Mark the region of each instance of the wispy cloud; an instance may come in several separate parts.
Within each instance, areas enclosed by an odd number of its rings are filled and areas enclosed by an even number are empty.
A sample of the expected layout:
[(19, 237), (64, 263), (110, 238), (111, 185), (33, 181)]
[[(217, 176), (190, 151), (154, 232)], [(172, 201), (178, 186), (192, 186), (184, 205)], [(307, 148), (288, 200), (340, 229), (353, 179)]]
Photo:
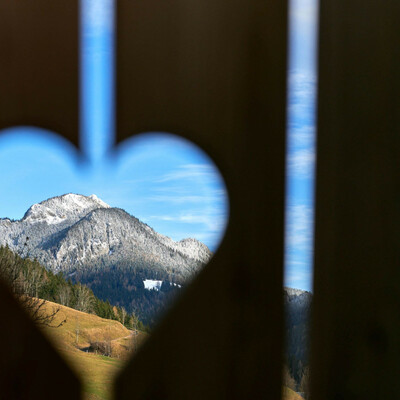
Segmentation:
[(306, 72), (296, 70), (292, 70), (289, 75), (289, 118), (291, 122), (298, 123), (305, 120), (311, 121), (315, 120), (316, 85), (316, 74), (310, 71)]
[(313, 179), (315, 159), (315, 114), (316, 80), (314, 72), (304, 72), (295, 70), (290, 72), (289, 81), (289, 102), (288, 125), (288, 146), (287, 169), (288, 177), (296, 179)]
[(289, 128), (289, 144), (290, 148), (294, 148), (295, 149), (301, 147), (313, 148), (315, 144), (315, 125), (304, 125), (296, 123), (292, 123)]
[(316, 76), (316, 52), (318, 20), (318, 0), (290, 0), (289, 60), (288, 111), (287, 179), (288, 195), (288, 205), (286, 209), (285, 258), (285, 285), (293, 287), (299, 287), (307, 290), (311, 289), (312, 275), (313, 229), (313, 212), (312, 203), (315, 161), (315, 147)]
[(198, 224), (205, 225), (208, 231), (214, 232), (218, 232), (224, 229), (226, 222), (226, 214), (199, 214), (183, 213), (178, 215), (153, 215), (148, 218), (148, 220), (156, 220), (174, 222), (182, 223), (187, 224)]
[(299, 287), (308, 290), (312, 290), (312, 275), (313, 237), (313, 210), (311, 206), (301, 205), (290, 205), (287, 207), (286, 222), (285, 255), (285, 285), (291, 287)]
[(288, 157), (288, 174), (290, 177), (301, 178), (312, 178), (314, 173), (315, 157), (315, 153), (314, 149), (302, 149), (292, 153)]
[(306, 70), (314, 70), (316, 63), (316, 56), (318, 20), (318, 0), (290, 0), (290, 28), (289, 32), (290, 42), (289, 55), (290, 53), (289, 61), (292, 69), (294, 67)]
[(209, 164), (187, 164), (179, 166), (179, 169), (166, 174), (155, 181), (158, 182), (167, 182), (180, 180), (185, 179), (204, 178), (215, 179), (216, 176), (218, 176), (218, 171)]
[(307, 28), (311, 25), (314, 25), (314, 30), (317, 23), (318, 1), (314, 0), (290, 0), (290, 18), (292, 19), (293, 23), (301, 27)]
[(314, 87), (316, 83), (316, 78), (315, 74), (311, 71), (306, 71), (294, 69), (289, 72), (289, 86), (298, 97), (303, 97), (304, 95), (308, 96), (312, 92), (314, 91)]
[(203, 205), (214, 204), (214, 206), (222, 206), (226, 200), (226, 193), (224, 190), (214, 189), (210, 189), (206, 191), (198, 193), (193, 193), (193, 186), (185, 187), (180, 186), (176, 188), (160, 188), (160, 190), (154, 190), (159, 193), (157, 193), (146, 198), (151, 201), (167, 203), (176, 205), (177, 204), (201, 204)]
[(195, 203), (202, 203), (206, 201), (210, 201), (209, 197), (207, 197), (199, 195), (155, 195), (149, 197), (148, 200), (153, 201), (160, 202), (164, 202), (176, 204)]
[(313, 277), (311, 272), (303, 272), (296, 270), (298, 269), (292, 269), (285, 277), (284, 285), (288, 287), (295, 288), (301, 288), (304, 290), (312, 291), (312, 283)]
[(160, 223), (164, 222), (168, 224), (172, 224), (168, 234), (172, 239), (177, 240), (190, 237), (198, 240), (208, 245), (210, 250), (214, 252), (222, 239), (226, 228), (227, 220), (226, 215), (222, 213), (206, 214), (199, 213), (195, 214), (185, 213), (180, 214), (152, 215), (144, 221), (150, 225), (157, 222)]
[(93, 34), (96, 33), (101, 33), (105, 30), (109, 30), (113, 29), (113, 0), (82, 0), (83, 10), (83, 16), (85, 23), (85, 29)]
[(299, 250), (310, 254), (312, 250), (313, 228), (313, 209), (311, 206), (301, 205), (293, 205), (287, 207), (286, 224), (286, 249), (292, 254)]

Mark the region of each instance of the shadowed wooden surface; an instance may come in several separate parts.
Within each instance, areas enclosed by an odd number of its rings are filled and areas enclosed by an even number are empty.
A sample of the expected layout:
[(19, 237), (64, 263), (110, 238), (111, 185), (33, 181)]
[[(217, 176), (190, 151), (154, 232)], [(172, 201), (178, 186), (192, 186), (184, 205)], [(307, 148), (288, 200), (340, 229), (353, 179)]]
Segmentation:
[[(286, 5), (279, 2), (268, 6), (262, 1), (219, 1), (191, 4), (180, 2), (119, 2), (118, 115), (118, 136), (120, 140), (135, 133), (150, 129), (166, 130), (183, 135), (201, 145), (217, 162), (226, 180), (231, 200), (231, 220), (223, 246), (211, 263), (184, 295), (174, 311), (168, 316), (118, 382), (118, 396), (141, 398), (253, 398), (263, 390), (272, 400), (280, 397), (280, 365), (282, 346), (282, 286), (285, 122), (286, 32)], [(2, 100), (0, 104), (0, 127), (31, 125), (54, 130), (77, 144), (77, 80), (78, 72), (76, 3), (52, 2), (1, 2), (0, 47), (5, 59), (0, 66)], [(2, 391), (10, 398), (20, 398), (77, 398), (78, 384), (69, 371), (15, 304), (6, 291), (2, 290), (0, 306), (9, 329), (2, 331)], [(47, 385), (40, 381), (41, 372), (46, 375)]]
[[(181, 134), (199, 144), (213, 157), (226, 179), (231, 201), (231, 216), (227, 234), (218, 253), (183, 296), (118, 380), (117, 398), (192, 399), (279, 398), (282, 342), (282, 295), (284, 154), (286, 51), (286, 6), (283, 2), (206, 0), (202, 2), (118, 0), (118, 141), (145, 130), (163, 130)], [(400, 5), (397, 1), (321, 1), (320, 75), (315, 268), (315, 302), (312, 345), (312, 382), (314, 399), (393, 399), (398, 397), (400, 368), (399, 231), (400, 227), (399, 190), (399, 35)], [(77, 41), (76, 2), (67, 1), (4, 1), (0, 2), (0, 92), (0, 127), (28, 124), (55, 130), (76, 144), (78, 140)], [(4, 289), (0, 287), (0, 309), (6, 325), (0, 330), (2, 347), (0, 371), (1, 397), (10, 398), (78, 398), (78, 383)], [(45, 374), (48, 385), (35, 378)]]
[(1, 0), (0, 6), (0, 129), (23, 125), (28, 125), (50, 130), (65, 136), (74, 144), (78, 145), (79, 134), (78, 41), (78, 1), (68, 0), (49, 1), (45, 0)]
[[(79, 103), (78, 86), (78, 2), (69, 0), (53, 2), (42, 0), (29, 1), (25, 0), (18, 1), (4, 0), (0, 2), (0, 129), (16, 126), (29, 125), (52, 130), (66, 136), (74, 144), (78, 145), (78, 107)], [(0, 284), (0, 313), (2, 321), (0, 332), (0, 342), (2, 347), (0, 361), (0, 399), (79, 399), (81, 390), (79, 382), (61, 358), (24, 313), (5, 287)]]
[[(283, 228), (285, 146), (286, 6), (285, 2), (233, 1), (222, 0), (191, 3), (175, 0), (168, 3), (161, 1), (118, 1), (118, 55), (117, 136), (119, 141), (136, 133), (148, 130), (161, 130), (180, 134), (194, 141), (212, 156), (224, 175), (230, 195), (230, 222), (222, 247), (209, 265), (182, 297), (139, 354), (118, 380), (117, 398), (206, 398), (213, 399), (256, 398), (261, 392), (265, 398), (280, 398), (283, 320), (282, 297)], [(49, 3), (44, 1), (11, 3), (4, 0), (1, 6), (0, 48), (6, 61), (0, 66), (2, 101), (0, 105), (0, 127), (26, 124), (54, 130), (77, 145), (77, 79), (78, 73), (76, 4), (63, 2)], [(0, 307), (10, 328), (3, 333), (6, 351), (2, 353), (3, 372), (7, 365), (15, 365), (3, 387), (17, 379), (22, 398), (48, 398), (50, 392), (58, 398), (76, 398), (77, 383), (29, 321), (18, 312), (12, 299), (4, 291)], [(48, 386), (42, 387), (35, 378), (42, 367), (44, 372), (51, 368)], [(29, 337), (30, 346), (24, 346)]]
[(284, 197), (286, 66), (286, 2), (250, 0), (209, 0), (198, 2), (149, 0), (129, 1), (119, 0), (117, 15), (117, 137), (120, 141), (136, 133), (152, 130), (177, 133), (197, 143), (216, 161), (226, 181), (230, 198), (230, 217), (228, 231), (220, 249), (210, 263), (182, 296), (172, 311), (159, 326), (135, 358), (117, 380), (117, 399), (139, 398), (148, 399), (248, 399), (253, 398), (280, 399), (281, 386), (282, 334), (283, 215)]
[(0, 399), (24, 399), (44, 399), (52, 400), (56, 399), (65, 400), (81, 398), (80, 382), (66, 365), (64, 361), (43, 336), (14, 299), (6, 286), (0, 281), (0, 306), (2, 325), (0, 332), (1, 353), (0, 362)]
[(323, 0), (321, 4), (319, 90), (315, 265), (315, 308), (312, 344), (313, 355), (312, 366), (313, 394), (315, 399), (343, 399), (384, 400), (398, 398), (400, 390), (400, 313), (400, 171), (399, 167), (400, 147), (400, 57), (399, 2)]

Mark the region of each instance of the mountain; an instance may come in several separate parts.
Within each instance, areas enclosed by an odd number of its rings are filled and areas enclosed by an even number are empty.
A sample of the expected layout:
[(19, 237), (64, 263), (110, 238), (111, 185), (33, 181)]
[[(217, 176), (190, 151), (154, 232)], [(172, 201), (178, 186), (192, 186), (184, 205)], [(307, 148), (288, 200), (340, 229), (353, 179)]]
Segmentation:
[(303, 290), (284, 287), (284, 292), (286, 343), (286, 360), (289, 370), (295, 381), (299, 384), (309, 362), (309, 337), (310, 331), (309, 327), (312, 302), (312, 293)]
[(304, 290), (285, 287), (284, 290), (284, 296), (285, 304), (287, 311), (287, 318), (291, 325), (296, 325), (303, 322), (307, 318), (310, 311), (311, 304), (312, 300), (312, 293)]
[(7, 246), (13, 251), (24, 257), (35, 259), (53, 273), (60, 273), (76, 282), (80, 282), (91, 288), (96, 296), (117, 306), (125, 307), (128, 312), (134, 312), (147, 324), (154, 325), (160, 313), (166, 310), (177, 292), (211, 259), (212, 253), (204, 244), (195, 239), (188, 238), (177, 242), (156, 232), (150, 227), (122, 209), (112, 207), (94, 195), (86, 196), (71, 193), (48, 199), (30, 207), (21, 220), (13, 221), (7, 218), (0, 219), (0, 246)]
[[(0, 219), (0, 246), (8, 245), (11, 250), (21, 255), (36, 259), (49, 270), (55, 273), (61, 272), (66, 276), (83, 283), (92, 289), (95, 295), (116, 305), (123, 306), (130, 312), (137, 312), (146, 324), (154, 324), (159, 313), (166, 309), (174, 296), (211, 258), (212, 254), (205, 245), (194, 239), (186, 239), (176, 242), (170, 238), (156, 232), (150, 227), (121, 209), (112, 207), (94, 195), (86, 196), (71, 193), (48, 199), (30, 207), (21, 220), (13, 221), (7, 218)], [(287, 307), (287, 325), (299, 332), (296, 341), (290, 344), (292, 354), (296, 355), (296, 361), (305, 359), (304, 351), (298, 345), (304, 342), (305, 323), (311, 300), (311, 293), (285, 287), (285, 303)]]
[(111, 207), (94, 195), (86, 196), (71, 193), (52, 198), (31, 206), (21, 220), (0, 219), (0, 246), (8, 245), (10, 249), (20, 254), (29, 253), (30, 258), (35, 258), (53, 272), (62, 272), (68, 274), (97, 265), (112, 265), (123, 261), (142, 264), (159, 265), (161, 269), (169, 269), (185, 279), (194, 273), (211, 258), (212, 254), (205, 245), (194, 239), (185, 239), (178, 242), (156, 232), (147, 225), (121, 209)]

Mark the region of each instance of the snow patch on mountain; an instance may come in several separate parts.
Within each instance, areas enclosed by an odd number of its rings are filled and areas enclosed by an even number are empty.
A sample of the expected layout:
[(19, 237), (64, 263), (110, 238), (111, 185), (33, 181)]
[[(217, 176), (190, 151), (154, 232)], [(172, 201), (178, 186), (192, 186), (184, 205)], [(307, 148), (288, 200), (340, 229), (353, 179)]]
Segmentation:
[(162, 285), (162, 282), (164, 281), (156, 280), (147, 279), (143, 281), (143, 282), (145, 289), (150, 290), (154, 290), (159, 291)]
[[(154, 290), (159, 291), (164, 281), (160, 280), (145, 279), (144, 281), (143, 279), (144, 288), (148, 290)], [(170, 282), (167, 282), (167, 284), (169, 283), (169, 285), (175, 287), (182, 288), (182, 285), (176, 283)]]

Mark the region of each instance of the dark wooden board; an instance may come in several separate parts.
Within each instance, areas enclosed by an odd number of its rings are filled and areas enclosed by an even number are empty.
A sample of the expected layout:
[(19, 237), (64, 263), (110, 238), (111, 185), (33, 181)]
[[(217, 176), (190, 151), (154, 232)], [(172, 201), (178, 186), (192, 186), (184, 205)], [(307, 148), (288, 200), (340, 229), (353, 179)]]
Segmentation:
[(312, 374), (315, 399), (343, 399), (384, 400), (398, 398), (400, 388), (400, 313), (400, 202), (400, 171), (399, 167), (400, 145), (400, 46), (400, 2), (392, 1), (323, 0), (321, 4), (319, 74), (319, 94), (316, 203), (315, 280), (315, 307), (312, 343)]

